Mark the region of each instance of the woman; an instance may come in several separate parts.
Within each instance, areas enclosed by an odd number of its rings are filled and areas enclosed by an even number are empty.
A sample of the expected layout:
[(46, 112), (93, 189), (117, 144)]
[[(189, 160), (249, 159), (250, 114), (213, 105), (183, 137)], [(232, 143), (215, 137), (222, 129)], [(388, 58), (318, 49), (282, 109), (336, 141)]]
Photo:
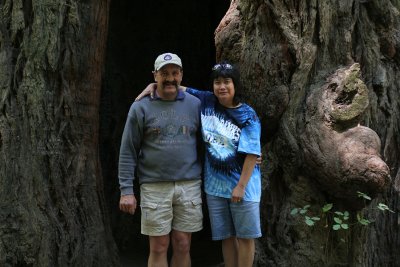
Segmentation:
[[(225, 267), (249, 267), (253, 265), (255, 248), (254, 239), (261, 236), (259, 206), (261, 194), (261, 177), (259, 167), (256, 163), (257, 157), (261, 155), (260, 146), (260, 135), (261, 129), (259, 120), (254, 110), (249, 106), (239, 101), (236, 91), (242, 89), (238, 70), (231, 63), (226, 62), (215, 65), (212, 69), (211, 76), (213, 92), (201, 91), (191, 88), (181, 87), (187, 92), (201, 99), (201, 114), (202, 134), (206, 152), (204, 170), (204, 190), (206, 194), (213, 240), (222, 240), (222, 249)], [(144, 92), (152, 92), (153, 84), (146, 88)]]

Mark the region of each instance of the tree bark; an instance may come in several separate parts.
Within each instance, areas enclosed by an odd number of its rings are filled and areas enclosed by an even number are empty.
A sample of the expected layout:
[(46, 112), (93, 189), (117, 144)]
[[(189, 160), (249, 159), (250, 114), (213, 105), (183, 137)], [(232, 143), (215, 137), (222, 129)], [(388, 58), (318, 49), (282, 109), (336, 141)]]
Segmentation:
[(118, 259), (104, 203), (102, 180), (100, 171), (98, 145), (99, 103), (108, 18), (109, 0), (85, 1), (64, 0), (60, 1), (40, 0), (2, 0), (0, 4), (0, 153), (1, 160), (0, 171), (0, 266), (114, 266)]
[[(395, 251), (399, 244), (398, 212), (399, 206), (399, 156), (400, 150), (399, 123), (399, 83), (396, 78), (399, 74), (399, 1), (318, 1), (314, 0), (294, 1), (233, 0), (229, 10), (216, 31), (217, 60), (228, 59), (240, 66), (247, 100), (260, 115), (264, 132), (265, 163), (263, 164), (264, 186), (262, 208), (262, 216), (264, 223), (264, 236), (258, 244), (256, 263), (260, 266), (400, 266), (400, 257)], [(348, 210), (351, 221), (356, 222), (356, 214), (362, 209), (366, 218), (373, 218), (375, 222), (365, 227), (354, 226), (347, 230), (332, 231), (332, 217), (310, 228), (289, 213), (293, 208), (311, 205), (310, 209), (317, 214), (325, 203), (333, 203), (335, 211)], [(388, 204), (395, 214), (378, 212), (374, 207), (380, 202)], [(371, 203), (366, 203), (357, 197), (357, 190), (375, 198)]]
[[(373, 0), (319, 1), (315, 0), (232, 0), (230, 8), (216, 31), (217, 60), (227, 59), (240, 65), (247, 102), (255, 108), (262, 121), (264, 150), (262, 215), (264, 235), (257, 243), (255, 266), (400, 266), (400, 257), (397, 251), (400, 244), (398, 221), (400, 180), (399, 87), (399, 0)], [(104, 202), (103, 181), (99, 158), (99, 110), (109, 6), (109, 0), (92, 1), (4, 0), (0, 2), (0, 170), (0, 266), (115, 266), (118, 262), (117, 250), (111, 234), (108, 210)], [(318, 214), (325, 203), (332, 203), (335, 211), (349, 211), (350, 220), (355, 222), (358, 211), (375, 222), (367, 226), (352, 226), (347, 230), (334, 231), (332, 216), (326, 216), (312, 228), (290, 213), (293, 208), (310, 205), (310, 211)], [(395, 213), (383, 213), (374, 207), (380, 202), (386, 203)], [(375, 198), (372, 202), (359, 201), (357, 190)]]

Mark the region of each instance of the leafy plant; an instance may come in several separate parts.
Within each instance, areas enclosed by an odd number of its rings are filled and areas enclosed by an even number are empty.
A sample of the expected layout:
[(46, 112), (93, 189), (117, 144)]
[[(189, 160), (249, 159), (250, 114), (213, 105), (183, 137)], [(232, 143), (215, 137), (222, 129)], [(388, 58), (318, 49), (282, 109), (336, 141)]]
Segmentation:
[[(331, 215), (333, 219), (332, 225), (332, 229), (336, 231), (341, 230), (348, 230), (351, 224), (349, 223), (350, 213), (347, 211), (333, 211), (333, 203), (327, 203), (322, 207), (319, 215), (313, 215), (310, 209), (311, 205), (306, 205), (300, 208), (293, 208), (290, 213), (293, 216), (302, 216), (305, 224), (311, 227), (321, 220), (321, 217), (326, 217), (329, 215)], [(354, 224), (359, 224), (363, 226), (368, 225), (373, 222), (363, 217), (363, 213), (364, 209), (360, 210), (362, 211), (357, 212), (357, 222)], [(394, 213), (386, 204), (382, 203), (378, 203), (376, 209), (377, 209), (383, 212), (389, 212)], [(371, 201), (371, 197), (364, 193), (358, 191), (357, 196), (366, 200)]]
[(292, 209), (291, 214), (292, 215), (294, 215), (299, 214), (304, 216), (305, 223), (309, 226), (313, 226), (316, 222), (317, 221), (321, 220), (320, 219), (319, 217), (312, 217), (305, 215), (309, 212), (308, 208), (309, 210), (310, 205), (307, 205), (302, 208), (296, 208)]

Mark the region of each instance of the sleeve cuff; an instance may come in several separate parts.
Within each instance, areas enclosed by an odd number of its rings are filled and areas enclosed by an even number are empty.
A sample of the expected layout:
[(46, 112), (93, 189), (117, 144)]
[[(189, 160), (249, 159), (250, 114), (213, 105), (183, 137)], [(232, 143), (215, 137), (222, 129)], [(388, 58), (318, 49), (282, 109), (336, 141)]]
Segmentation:
[(123, 188), (119, 189), (121, 190), (121, 196), (126, 195), (134, 195), (133, 188), (134, 187), (129, 187), (127, 188)]

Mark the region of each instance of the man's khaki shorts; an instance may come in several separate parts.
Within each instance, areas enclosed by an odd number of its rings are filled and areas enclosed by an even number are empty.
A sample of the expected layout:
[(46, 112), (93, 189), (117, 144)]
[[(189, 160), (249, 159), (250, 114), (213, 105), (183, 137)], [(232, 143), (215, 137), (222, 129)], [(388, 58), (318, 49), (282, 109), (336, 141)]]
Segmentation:
[(201, 180), (191, 180), (187, 181), (164, 182), (154, 183), (145, 183), (140, 186), (141, 210), (141, 233), (145, 235), (154, 236), (162, 236), (170, 233), (171, 229), (188, 233), (200, 231), (203, 226), (202, 202), (201, 193)]

